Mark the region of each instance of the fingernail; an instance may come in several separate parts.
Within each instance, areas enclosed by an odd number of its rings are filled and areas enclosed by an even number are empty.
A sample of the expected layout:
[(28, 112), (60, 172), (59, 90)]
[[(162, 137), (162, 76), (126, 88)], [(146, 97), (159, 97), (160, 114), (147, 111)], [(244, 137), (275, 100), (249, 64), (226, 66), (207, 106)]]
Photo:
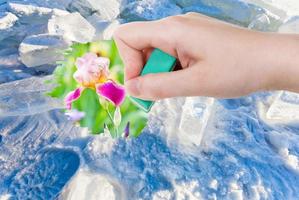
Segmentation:
[(125, 86), (126, 90), (130, 95), (134, 96), (138, 96), (140, 93), (140, 81), (137, 79), (131, 79), (133, 80), (129, 80), (125, 82)]

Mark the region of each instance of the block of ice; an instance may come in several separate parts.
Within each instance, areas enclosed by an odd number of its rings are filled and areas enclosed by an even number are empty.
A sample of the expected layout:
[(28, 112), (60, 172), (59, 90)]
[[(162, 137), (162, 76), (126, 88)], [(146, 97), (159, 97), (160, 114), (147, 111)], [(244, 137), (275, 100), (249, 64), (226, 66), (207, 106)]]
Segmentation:
[(289, 20), (279, 27), (279, 32), (282, 33), (299, 33), (299, 16), (296, 16), (289, 19)]
[(70, 43), (62, 38), (62, 37), (58, 35), (40, 34), (41, 35), (36, 35), (30, 36), (24, 39), (20, 45), (19, 49), (21, 62), (22, 61), (27, 67), (34, 67), (46, 64), (55, 64), (55, 62), (59, 60), (63, 60), (63, 56), (59, 51), (63, 50), (69, 47)]
[(13, 27), (16, 23), (18, 19), (18, 17), (13, 14), (9, 12), (5, 12), (7, 13), (0, 13), (0, 41), (10, 36), (13, 32)]
[(293, 121), (298, 121), (299, 119), (299, 94), (290, 92), (282, 91), (276, 98), (269, 108), (266, 114), (267, 119), (272, 120), (274, 120), (278, 122)]
[(188, 97), (185, 102), (182, 108), (181, 115), (181, 119), (179, 125), (178, 132), (179, 138), (179, 142), (185, 145), (190, 147), (192, 146), (197, 148), (200, 146), (202, 137), (204, 133), (204, 131), (208, 122), (209, 117), (212, 112), (212, 105), (215, 99), (211, 98), (196, 98)]
[(32, 6), (45, 8), (56, 9), (67, 10), (67, 9), (69, 5), (72, 0), (7, 0), (7, 3), (14, 3), (26, 5), (32, 5)]
[(48, 84), (44, 82), (53, 78), (49, 76), (45, 78), (41, 78), (35, 77), (29, 78), (18, 81), (2, 84), (0, 86), (0, 117), (7, 116), (17, 116), (30, 115), (45, 112), (54, 109), (59, 108), (63, 108), (64, 106), (63, 102), (58, 99), (48, 97), (46, 94), (49, 90), (55, 86)]
[(102, 19), (111, 21), (112, 20), (116, 18), (119, 15), (120, 11), (120, 1), (118, 0), (100, 0), (102, 1), (94, 0), (84, 0), (91, 5), (92, 9), (96, 11), (101, 17)]
[(298, 15), (299, 13), (299, 5), (297, 0), (286, 0), (288, 1), (282, 0), (242, 0), (259, 6), (260, 6), (266, 9), (280, 17), (282, 20), (287, 19), (285, 18), (289, 16)]
[(267, 31), (268, 28), (270, 24), (270, 20), (268, 16), (265, 14), (260, 14), (258, 15), (257, 15), (255, 19), (248, 25), (248, 28), (251, 29), (262, 31)]
[(109, 26), (111, 22), (106, 20), (104, 20), (96, 13), (94, 13), (94, 14), (88, 17), (87, 20), (95, 29), (96, 30), (95, 35), (93, 39), (93, 41), (102, 40), (103, 38), (103, 33), (105, 29)]
[(153, 122), (150, 117), (149, 124), (149, 128), (153, 130), (158, 126), (163, 127), (161, 128), (166, 135), (165, 136), (169, 145), (177, 146), (180, 150), (185, 151), (189, 151), (200, 147), (201, 141), (211, 113), (214, 101), (214, 98), (189, 97), (191, 98), (184, 98), (168, 99), (156, 104), (153, 108), (151, 114), (153, 116), (155, 116), (155, 120)]
[[(59, 16), (64, 15), (69, 12), (57, 8), (45, 7), (42, 6), (37, 3), (31, 2), (32, 3), (19, 1), (20, 2), (10, 1), (12, 2), (8, 2), (8, 10), (14, 14), (18, 17), (19, 17), (19, 22), (22, 23), (33, 25), (34, 24), (45, 24), (53, 15), (55, 16)], [(64, 1), (60, 2), (63, 3), (63, 2)]]
[(80, 12), (82, 15), (86, 17), (93, 14), (93, 13), (97, 13), (100, 17), (101, 15), (102, 20), (112, 20), (116, 18), (119, 14), (120, 10), (120, 1), (118, 0), (100, 0), (102, 1), (94, 0), (75, 0), (71, 2), (70, 8), (71, 10)]
[(36, 24), (41, 23), (45, 23), (50, 17), (52, 13), (52, 9), (43, 7), (36, 6), (28, 4), (20, 3), (8, 2), (8, 7), (9, 11), (13, 13), (21, 19), (19, 21), (22, 23), (30, 23), (30, 24), (34, 23)]
[[(229, 0), (225, 1), (211, 0), (203, 0), (199, 1), (193, 0), (177, 0), (178, 4), (183, 6), (183, 13), (190, 12), (197, 12), (229, 22), (247, 27), (256, 17), (258, 15), (265, 14), (269, 14), (264, 10), (257, 6), (241, 1)], [(278, 20), (270, 15), (270, 20)]]
[(84, 18), (79, 13), (75, 12), (77, 13), (72, 13), (64, 16), (56, 17), (53, 18), (49, 20), (48, 25), (48, 30), (50, 34), (55, 34), (62, 35), (65, 39), (76, 42), (85, 43), (92, 41), (93, 38), (96, 32), (94, 27)]
[(123, 5), (120, 17), (126, 20), (127, 21), (150, 20), (154, 20), (173, 15), (177, 15), (182, 13), (182, 9), (170, 0), (144, 0), (140, 1), (134, 1), (130, 3)]

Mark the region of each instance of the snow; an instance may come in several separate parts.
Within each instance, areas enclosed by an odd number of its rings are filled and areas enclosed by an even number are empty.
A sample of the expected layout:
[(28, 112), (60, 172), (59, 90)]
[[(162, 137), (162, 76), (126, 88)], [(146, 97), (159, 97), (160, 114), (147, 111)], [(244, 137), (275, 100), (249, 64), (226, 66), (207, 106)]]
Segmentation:
[(116, 200), (121, 198), (121, 192), (117, 185), (112, 181), (107, 179), (105, 176), (94, 173), (88, 172), (90, 171), (79, 170), (72, 180), (71, 180), (69, 184), (64, 190), (61, 195), (61, 199), (62, 198), (66, 200), (80, 200), (84, 199), (93, 200), (103, 199)]
[[(0, 18), (0, 111), (0, 199), (81, 199), (153, 199), (157, 200), (212, 199), (299, 199), (299, 148), (298, 121), (299, 99), (298, 94), (283, 91), (260, 93), (237, 99), (217, 99), (201, 97), (175, 98), (156, 102), (149, 116), (149, 124), (138, 139), (113, 139), (108, 135), (91, 136), (85, 128), (81, 128), (70, 122), (61, 110), (64, 106), (62, 100), (52, 99), (44, 94), (54, 86), (45, 83), (52, 76), (44, 76), (53, 65), (40, 70), (39, 65), (48, 65), (61, 58), (54, 56), (57, 49), (66, 48), (71, 44), (67, 41), (87, 41), (111, 37), (115, 28), (124, 22), (139, 20), (151, 20), (192, 11), (196, 11), (253, 29), (265, 31), (297, 32), (298, 4), (296, 0), (231, 0), (227, 1), (205, 0), (173, 0), (153, 1), (149, 0), (103, 1), (97, 4), (92, 0), (60, 1), (36, 0), (10, 1), (1, 4)], [(27, 24), (34, 18), (35, 25)]]

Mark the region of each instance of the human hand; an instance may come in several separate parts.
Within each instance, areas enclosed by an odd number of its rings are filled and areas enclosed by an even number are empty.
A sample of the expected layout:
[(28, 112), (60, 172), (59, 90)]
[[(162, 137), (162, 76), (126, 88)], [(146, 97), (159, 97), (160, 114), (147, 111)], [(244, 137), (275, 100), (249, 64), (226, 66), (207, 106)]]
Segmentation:
[[(180, 96), (209, 96), (225, 98), (237, 97), (261, 90), (283, 89), (295, 91), (299, 91), (299, 62), (298, 58), (299, 53), (298, 36), (258, 32), (239, 27), (195, 13), (188, 13), (190, 14), (169, 17), (161, 20), (148, 22), (135, 22), (122, 25), (116, 30), (114, 37), (125, 66), (125, 85), (129, 94), (138, 98), (155, 100), (164, 98)], [(153, 74), (146, 75), (141, 77), (139, 75), (149, 55), (153, 48), (159, 48), (178, 59), (183, 69), (167, 73)]]

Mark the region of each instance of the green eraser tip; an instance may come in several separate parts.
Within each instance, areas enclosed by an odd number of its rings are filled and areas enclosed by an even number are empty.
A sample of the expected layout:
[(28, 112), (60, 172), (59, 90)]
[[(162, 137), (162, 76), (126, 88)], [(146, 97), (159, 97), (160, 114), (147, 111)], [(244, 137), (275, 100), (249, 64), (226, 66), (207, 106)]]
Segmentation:
[[(174, 67), (176, 62), (176, 58), (166, 53), (159, 49), (154, 49), (143, 69), (140, 75), (142, 76), (148, 74), (150, 74), (168, 72), (172, 71)], [(154, 103), (153, 101), (143, 100), (138, 98), (132, 97), (130, 98), (140, 107), (144, 110), (144, 111), (149, 112)]]

